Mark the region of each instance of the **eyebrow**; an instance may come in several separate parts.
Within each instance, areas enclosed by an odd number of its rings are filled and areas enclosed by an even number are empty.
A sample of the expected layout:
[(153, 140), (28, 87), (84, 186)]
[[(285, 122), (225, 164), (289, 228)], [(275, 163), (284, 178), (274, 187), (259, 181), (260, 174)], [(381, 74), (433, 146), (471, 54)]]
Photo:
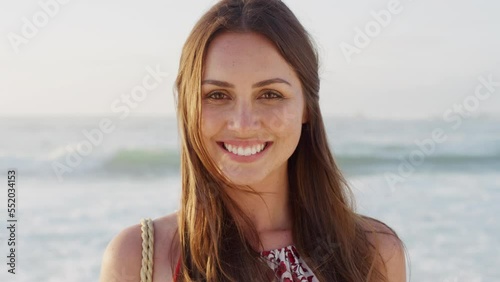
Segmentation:
[[(252, 85), (252, 88), (257, 88), (266, 86), (272, 84), (279, 83), (283, 83), (288, 85), (291, 86), (291, 84), (287, 81), (283, 79), (279, 78), (272, 78), (274, 79), (270, 79), (258, 82)], [(203, 82), (202, 80), (202, 85), (206, 84), (210, 84), (221, 87), (231, 88), (235, 88), (236, 87), (232, 84), (224, 81), (214, 80), (204, 80)]]

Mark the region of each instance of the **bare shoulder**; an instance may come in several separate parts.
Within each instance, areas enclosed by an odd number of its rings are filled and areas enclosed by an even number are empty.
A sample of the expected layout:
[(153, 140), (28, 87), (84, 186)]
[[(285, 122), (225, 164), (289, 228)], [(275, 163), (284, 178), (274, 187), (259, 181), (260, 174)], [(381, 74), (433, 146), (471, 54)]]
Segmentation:
[[(140, 281), (140, 275), (142, 256), (142, 249), (141, 224), (137, 223), (122, 230), (110, 241), (105, 250), (103, 255), (101, 268), (100, 281), (105, 281), (109, 282), (118, 281)], [(153, 281), (172, 281), (166, 278), (172, 277), (171, 263), (174, 257), (177, 257), (177, 249), (175, 246), (175, 239), (177, 228), (177, 213), (173, 213), (153, 220), (154, 234), (154, 248)]]
[(140, 281), (141, 256), (142, 248), (141, 243), (142, 243), (140, 223), (135, 225), (130, 226), (118, 233), (108, 244), (103, 255), (101, 268), (100, 281), (107, 281), (111, 282), (118, 281)]
[(371, 244), (378, 245), (380, 254), (385, 264), (386, 269), (382, 270), (387, 276), (390, 282), (402, 282), (406, 281), (406, 264), (405, 251), (403, 243), (394, 230), (386, 224), (379, 220), (365, 216), (362, 224), (364, 227), (367, 237)]

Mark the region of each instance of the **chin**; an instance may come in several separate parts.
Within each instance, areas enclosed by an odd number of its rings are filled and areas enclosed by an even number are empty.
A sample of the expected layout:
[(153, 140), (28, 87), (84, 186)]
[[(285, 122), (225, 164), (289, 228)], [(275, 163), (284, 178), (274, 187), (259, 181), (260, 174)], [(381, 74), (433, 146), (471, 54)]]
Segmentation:
[(260, 179), (256, 179), (255, 176), (250, 176), (232, 175), (227, 175), (226, 173), (226, 177), (233, 183), (237, 185), (252, 185), (257, 183), (261, 180)]

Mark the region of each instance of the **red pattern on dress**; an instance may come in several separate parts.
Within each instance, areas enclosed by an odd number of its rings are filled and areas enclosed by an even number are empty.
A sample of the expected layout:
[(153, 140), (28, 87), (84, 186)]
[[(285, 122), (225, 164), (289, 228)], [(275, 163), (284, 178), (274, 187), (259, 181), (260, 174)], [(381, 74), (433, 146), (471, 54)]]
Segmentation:
[[(276, 276), (280, 282), (319, 282), (319, 281), (307, 265), (300, 257), (299, 253), (293, 245), (282, 248), (261, 252), (261, 256), (265, 258), (267, 263), (274, 271)], [(174, 274), (174, 282), (177, 280), (180, 270), (180, 266), (181, 262), (179, 258)]]
[(276, 276), (280, 282), (319, 282), (319, 281), (311, 270), (307, 265), (300, 257), (299, 253), (293, 245), (282, 248), (261, 252), (261, 256), (265, 258), (267, 263), (274, 271)]

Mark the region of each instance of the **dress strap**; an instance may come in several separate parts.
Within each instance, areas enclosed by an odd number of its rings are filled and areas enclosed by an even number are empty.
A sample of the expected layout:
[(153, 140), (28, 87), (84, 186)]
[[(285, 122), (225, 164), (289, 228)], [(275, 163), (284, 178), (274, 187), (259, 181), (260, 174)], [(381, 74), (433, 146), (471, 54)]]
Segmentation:
[(181, 260), (180, 256), (179, 259), (177, 263), (174, 275), (174, 282), (176, 282), (180, 272)]
[(140, 276), (141, 278), (141, 282), (148, 282), (153, 281), (152, 277), (153, 273), (154, 247), (154, 229), (153, 220), (150, 218), (142, 218), (141, 221), (141, 227), (142, 249), (142, 256)]

